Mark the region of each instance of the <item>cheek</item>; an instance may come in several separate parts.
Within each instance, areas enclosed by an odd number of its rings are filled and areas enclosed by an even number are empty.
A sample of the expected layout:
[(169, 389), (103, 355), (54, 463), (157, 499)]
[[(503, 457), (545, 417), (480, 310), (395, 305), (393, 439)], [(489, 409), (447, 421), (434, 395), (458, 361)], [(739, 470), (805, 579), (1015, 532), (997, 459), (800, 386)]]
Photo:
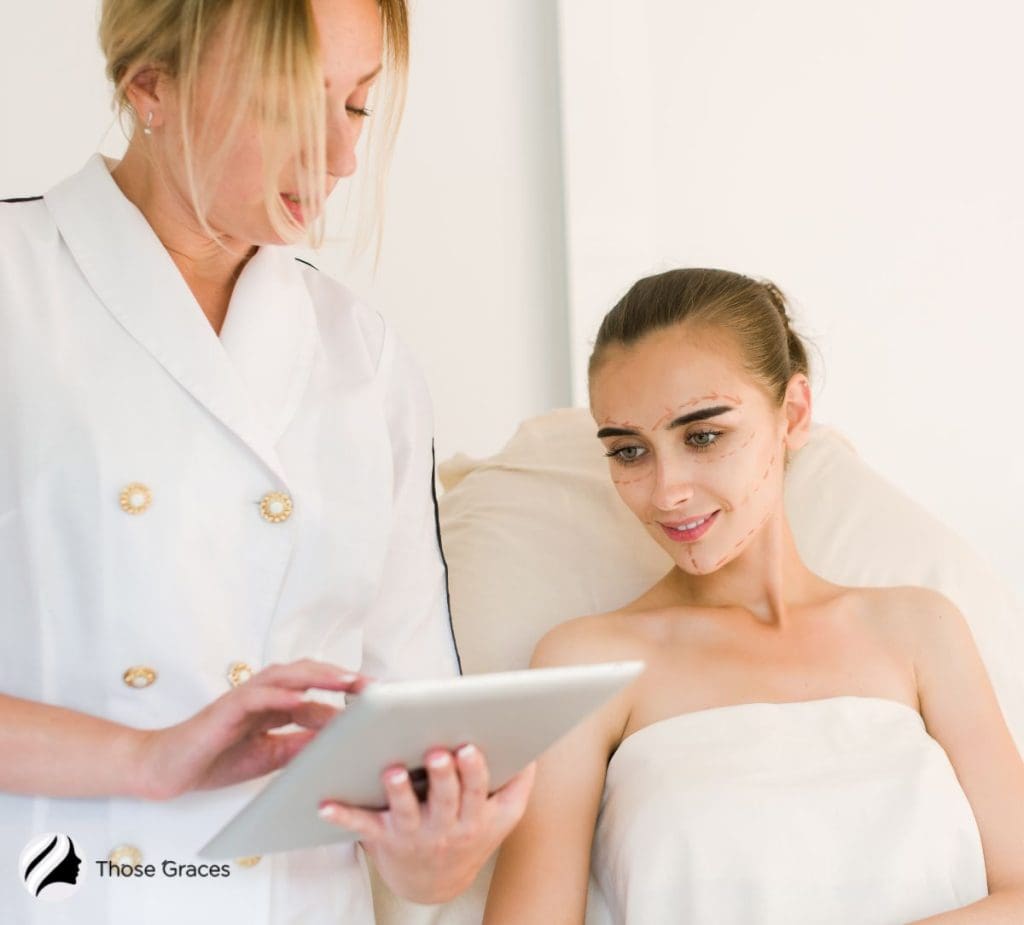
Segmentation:
[(778, 439), (773, 443), (768, 445), (759, 456), (749, 494), (751, 498), (758, 495), (775, 498), (781, 490), (782, 477), (784, 473), (785, 445), (784, 439)]
[(611, 479), (620, 498), (633, 513), (642, 519), (646, 511), (650, 495), (650, 480), (651, 476), (650, 467), (644, 467), (636, 469), (624, 468), (613, 463), (609, 463), (609, 467)]

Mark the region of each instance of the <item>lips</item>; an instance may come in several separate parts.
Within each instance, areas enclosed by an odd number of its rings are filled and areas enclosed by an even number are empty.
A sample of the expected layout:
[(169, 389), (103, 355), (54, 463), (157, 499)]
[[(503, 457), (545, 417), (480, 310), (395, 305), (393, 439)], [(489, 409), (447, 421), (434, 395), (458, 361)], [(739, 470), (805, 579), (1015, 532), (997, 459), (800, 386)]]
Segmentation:
[(705, 535), (717, 519), (719, 511), (714, 511), (709, 514), (673, 522), (659, 522), (659, 525), (668, 538), (674, 542), (687, 543), (695, 542)]

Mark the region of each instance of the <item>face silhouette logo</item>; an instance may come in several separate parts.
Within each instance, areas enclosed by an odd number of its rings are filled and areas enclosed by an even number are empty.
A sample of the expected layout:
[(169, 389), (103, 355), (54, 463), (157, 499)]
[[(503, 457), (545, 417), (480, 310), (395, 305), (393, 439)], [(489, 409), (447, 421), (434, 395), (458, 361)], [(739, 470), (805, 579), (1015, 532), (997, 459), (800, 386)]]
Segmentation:
[(50, 902), (63, 900), (74, 894), (79, 888), (83, 877), (79, 874), (84, 862), (77, 852), (74, 844), (69, 836), (57, 833), (48, 833), (32, 839), (22, 852), (19, 861), (19, 873), (24, 886), (31, 895), (42, 901)]

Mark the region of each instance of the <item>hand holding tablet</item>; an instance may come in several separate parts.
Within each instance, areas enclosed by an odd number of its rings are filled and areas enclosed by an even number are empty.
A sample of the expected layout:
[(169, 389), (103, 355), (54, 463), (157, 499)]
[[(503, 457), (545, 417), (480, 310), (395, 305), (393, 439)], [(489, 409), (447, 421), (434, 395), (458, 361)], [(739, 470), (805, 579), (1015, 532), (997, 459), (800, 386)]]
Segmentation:
[(380, 773), (394, 764), (408, 767), (413, 782), (425, 779), (424, 756), (432, 750), (451, 750), (472, 743), (483, 755), (489, 768), (491, 793), (499, 789), (543, 751), (642, 672), (643, 662), (623, 662), (598, 665), (537, 669), (440, 680), (373, 684), (347, 705), (288, 766), (201, 850), (202, 857), (217, 858), (267, 853), (358, 839), (359, 835), (320, 818), (318, 810), (323, 801), (336, 801), (353, 806), (382, 809), (389, 801)]

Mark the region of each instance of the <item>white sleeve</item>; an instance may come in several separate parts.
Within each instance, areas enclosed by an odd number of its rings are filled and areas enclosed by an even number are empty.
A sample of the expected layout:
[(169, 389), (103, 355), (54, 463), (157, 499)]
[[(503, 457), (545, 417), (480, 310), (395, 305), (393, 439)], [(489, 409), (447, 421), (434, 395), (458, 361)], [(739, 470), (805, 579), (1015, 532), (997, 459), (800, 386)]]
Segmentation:
[(375, 678), (392, 680), (446, 677), (460, 674), (461, 669), (449, 611), (447, 568), (442, 551), (435, 490), (432, 407), (425, 379), (406, 347), (386, 327), (379, 367), (393, 459), (393, 503), (388, 547), (376, 599), (364, 625), (362, 671)]

